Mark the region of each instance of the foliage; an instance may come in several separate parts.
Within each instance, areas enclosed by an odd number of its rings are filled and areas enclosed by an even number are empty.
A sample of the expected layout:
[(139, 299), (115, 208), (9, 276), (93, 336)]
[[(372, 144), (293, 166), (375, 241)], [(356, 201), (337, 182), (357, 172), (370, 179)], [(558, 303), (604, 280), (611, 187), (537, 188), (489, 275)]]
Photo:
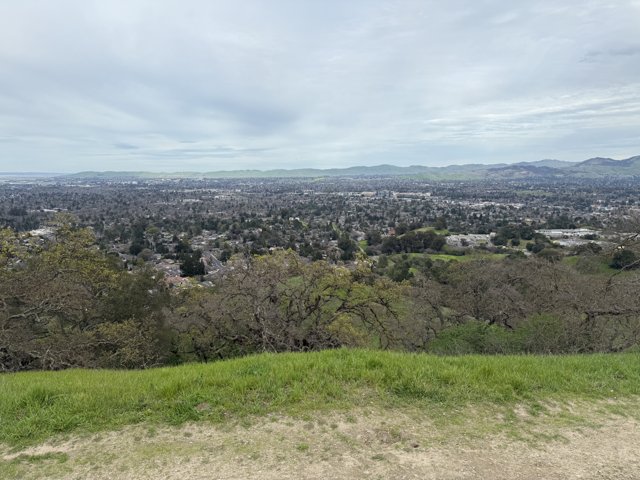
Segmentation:
[(358, 247), (354, 241), (350, 238), (348, 234), (343, 233), (338, 240), (337, 246), (342, 250), (341, 259), (345, 261), (353, 260), (355, 256), (355, 253), (358, 249)]
[(535, 354), (554, 354), (567, 353), (580, 350), (579, 346), (581, 342), (575, 337), (580, 335), (580, 330), (573, 329), (574, 325), (555, 316), (542, 314), (533, 316), (519, 326), (515, 333), (516, 338), (514, 343), (516, 343), (520, 352)]
[(192, 252), (179, 254), (181, 261), (180, 266), (183, 276), (197, 276), (205, 274), (205, 269), (204, 264), (202, 261), (202, 252), (199, 250), (197, 250)]
[(302, 351), (343, 346), (378, 346), (386, 349), (396, 344), (402, 319), (400, 299), (403, 287), (374, 274), (370, 264), (362, 260), (354, 270), (330, 265), (324, 261), (308, 262), (291, 251), (281, 251), (268, 256), (254, 257), (236, 257), (230, 260), (228, 273), (216, 289), (205, 293), (195, 292), (186, 295), (172, 322), (183, 333), (181, 344), (185, 345), (185, 338), (192, 338), (187, 351), (191, 351), (200, 359), (220, 358), (258, 351)]
[[(441, 354), (619, 352), (640, 346), (640, 298), (637, 294), (638, 273), (631, 271), (615, 275), (584, 273), (566, 261), (560, 262), (555, 249), (544, 248), (539, 255), (530, 257), (477, 255), (452, 256), (403, 253), (380, 257), (376, 265), (361, 253), (348, 265), (327, 260), (310, 261), (291, 250), (251, 256), (234, 255), (216, 278), (214, 288), (196, 288), (170, 293), (157, 272), (140, 266), (127, 272), (116, 258), (99, 249), (91, 230), (75, 227), (71, 218), (60, 218), (53, 237), (45, 242), (10, 230), (0, 230), (0, 370), (7, 371), (82, 367), (145, 368), (166, 364), (221, 359), (259, 352), (311, 351), (343, 347), (358, 347), (436, 352)], [(183, 241), (180, 256), (199, 255)], [(140, 222), (139, 231), (151, 231)], [(402, 237), (414, 238), (411, 231)]]
[(587, 336), (571, 323), (550, 315), (536, 315), (522, 322), (514, 329), (507, 329), (474, 320), (459, 325), (446, 328), (428, 345), (428, 351), (433, 353), (449, 355), (472, 354), (513, 354), (517, 353), (538, 354), (558, 354), (582, 351), (580, 346), (584, 347), (588, 340)]
[[(162, 335), (159, 312), (167, 298), (158, 282), (150, 271), (140, 270), (135, 273), (127, 273), (110, 257), (94, 247), (95, 239), (89, 230), (76, 228), (64, 218), (57, 226), (55, 238), (43, 245), (29, 246), (28, 240), (14, 233), (3, 231), (0, 261), (4, 266), (0, 274), (0, 370), (43, 369), (56, 369), (74, 366), (150, 366), (160, 364), (161, 352), (155, 355), (158, 361), (137, 363), (116, 361), (122, 348), (148, 349), (149, 337), (155, 338)], [(125, 328), (127, 321), (141, 325), (151, 321), (155, 328), (139, 328), (149, 333), (145, 339), (121, 333), (116, 335), (117, 330)]]
[(382, 253), (388, 254), (397, 253), (420, 253), (428, 250), (439, 251), (443, 248), (446, 243), (445, 237), (437, 234), (432, 231), (412, 231), (403, 235), (388, 237), (382, 242)]
[(504, 354), (511, 353), (517, 350), (513, 344), (512, 334), (508, 331), (495, 325), (490, 325), (486, 323), (473, 320), (461, 325), (448, 328), (442, 331), (428, 346), (429, 351), (435, 353), (449, 355), (474, 354)]
[(617, 249), (613, 255), (610, 265), (612, 268), (619, 269), (625, 269), (637, 267), (638, 259), (636, 255), (632, 250), (626, 249)]

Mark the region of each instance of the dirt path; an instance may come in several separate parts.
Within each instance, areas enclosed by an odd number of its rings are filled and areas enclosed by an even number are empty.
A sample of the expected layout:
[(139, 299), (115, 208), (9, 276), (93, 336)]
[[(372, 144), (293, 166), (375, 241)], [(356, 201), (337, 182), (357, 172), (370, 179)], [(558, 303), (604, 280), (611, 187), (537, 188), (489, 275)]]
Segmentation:
[[(262, 419), (250, 425), (218, 426), (200, 424), (179, 428), (156, 429), (152, 427), (139, 427), (92, 436), (76, 437), (17, 452), (4, 451), (0, 457), (0, 478), (125, 479), (435, 479), (441, 480), (468, 479), (512, 480), (517, 479), (599, 479), (640, 479), (640, 423), (632, 418), (607, 416), (598, 419), (576, 421), (565, 415), (503, 419), (500, 431), (493, 431), (489, 418), (458, 420), (447, 426), (411, 413), (366, 412), (358, 415), (334, 415), (305, 420), (281, 418)], [(513, 428), (504, 428), (504, 422), (515, 421)]]

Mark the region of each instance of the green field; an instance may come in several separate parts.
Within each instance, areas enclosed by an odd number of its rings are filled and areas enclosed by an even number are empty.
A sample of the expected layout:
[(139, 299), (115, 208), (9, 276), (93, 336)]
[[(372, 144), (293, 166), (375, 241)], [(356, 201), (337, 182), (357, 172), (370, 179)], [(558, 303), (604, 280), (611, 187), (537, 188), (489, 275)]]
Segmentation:
[(547, 401), (599, 400), (632, 398), (640, 394), (640, 354), (608, 354), (585, 356), (482, 356), (440, 357), (428, 355), (342, 349), (315, 353), (293, 354), (266, 354), (207, 364), (195, 364), (142, 371), (73, 370), (55, 372), (29, 372), (0, 375), (0, 443), (15, 446), (33, 444), (63, 433), (83, 433), (110, 430), (133, 424), (177, 425), (190, 421), (222, 422), (271, 413), (299, 416), (327, 412), (343, 412), (366, 405), (381, 408), (413, 408), (426, 412), (446, 412), (457, 408), (498, 405), (502, 408), (514, 408), (519, 405), (535, 406)]
[(415, 230), (417, 232), (428, 232), (430, 231), (435, 233), (435, 234), (447, 236), (450, 232), (446, 229), (437, 229), (434, 227), (423, 227)]
[(433, 260), (453, 261), (460, 262), (467, 262), (486, 259), (487, 260), (501, 260), (505, 258), (508, 254), (494, 253), (471, 253), (473, 254), (463, 255), (437, 254), (429, 254), (428, 257)]
[(480, 260), (501, 260), (508, 256), (507, 254), (497, 253), (482, 253), (475, 251), (464, 255), (453, 255), (445, 253), (437, 253), (433, 254), (423, 253), (410, 253), (406, 254), (402, 253), (392, 254), (388, 256), (389, 260), (394, 263), (403, 256), (406, 255), (410, 258), (428, 258), (434, 261), (438, 260), (450, 262), (450, 261), (459, 262), (468, 262)]
[(586, 274), (608, 276), (614, 275), (629, 276), (633, 275), (636, 273), (633, 269), (627, 270), (620, 270), (613, 268), (609, 265), (611, 259), (604, 257), (597, 256), (595, 257), (581, 257), (577, 255), (567, 256), (563, 257), (562, 262), (567, 265), (577, 268), (581, 261), (589, 264), (583, 266), (581, 270)]

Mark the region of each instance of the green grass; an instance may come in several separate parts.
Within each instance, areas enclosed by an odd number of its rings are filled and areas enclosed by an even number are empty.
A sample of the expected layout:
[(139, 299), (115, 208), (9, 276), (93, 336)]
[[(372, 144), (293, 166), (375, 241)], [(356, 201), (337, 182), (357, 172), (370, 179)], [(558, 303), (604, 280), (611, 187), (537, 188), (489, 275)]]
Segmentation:
[(568, 265), (575, 266), (578, 262), (580, 259), (580, 257), (576, 255), (572, 256), (567, 256), (563, 257), (562, 262)]
[(226, 421), (273, 413), (304, 415), (317, 412), (346, 411), (365, 406), (386, 408), (403, 407), (422, 409), (426, 412), (467, 406), (533, 404), (543, 401), (585, 400), (632, 397), (640, 394), (640, 354), (615, 354), (584, 356), (478, 356), (450, 357), (357, 350), (334, 350), (307, 354), (266, 354), (208, 364), (195, 364), (142, 371), (72, 370), (57, 372), (29, 372), (0, 375), (0, 443), (16, 446), (32, 444), (62, 433), (95, 432), (140, 423), (177, 425), (189, 421)]
[[(610, 259), (603, 257), (591, 257), (592, 265), (589, 274), (605, 276), (618, 275), (629, 276), (637, 273), (633, 270), (625, 270), (621, 271), (610, 266)], [(563, 257), (562, 262), (567, 265), (574, 267), (577, 267), (578, 263), (584, 258), (577, 255), (572, 255)]]
[[(392, 266), (397, 263), (406, 255), (408, 258), (413, 259), (428, 258), (434, 261), (439, 260), (449, 262), (470, 262), (480, 260), (502, 260), (507, 257), (508, 254), (472, 251), (474, 252), (469, 251), (464, 255), (453, 255), (445, 253), (436, 253), (432, 254), (426, 253), (395, 253), (387, 256)], [(417, 269), (411, 269), (415, 272)]]
[(453, 261), (460, 262), (467, 262), (485, 259), (490, 260), (501, 260), (505, 258), (508, 254), (490, 253), (472, 253), (464, 255), (436, 254), (429, 254), (428, 257), (433, 260)]
[(28, 474), (32, 469), (38, 471), (40, 478), (59, 478), (62, 473), (68, 473), (70, 470), (67, 464), (69, 458), (67, 454), (63, 453), (50, 452), (50, 453), (31, 455), (21, 454), (7, 461), (0, 460), (0, 478), (7, 479), (21, 479), (31, 477)]
[(437, 229), (434, 227), (422, 227), (415, 230), (417, 232), (427, 232), (431, 231), (435, 233), (435, 234), (447, 236), (450, 232), (446, 229)]

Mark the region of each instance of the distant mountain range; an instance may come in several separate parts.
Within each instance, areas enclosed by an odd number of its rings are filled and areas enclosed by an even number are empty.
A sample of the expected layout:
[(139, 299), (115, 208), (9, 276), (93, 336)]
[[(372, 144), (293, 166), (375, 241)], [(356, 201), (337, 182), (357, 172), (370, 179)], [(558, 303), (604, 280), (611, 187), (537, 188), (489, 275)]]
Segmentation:
[(580, 162), (570, 162), (551, 159), (510, 164), (495, 164), (491, 165), (477, 164), (455, 165), (443, 167), (410, 166), (406, 167), (387, 165), (324, 169), (305, 169), (245, 170), (202, 172), (178, 172), (170, 173), (113, 171), (99, 172), (91, 171), (62, 176), (69, 179), (107, 179), (122, 180), (176, 178), (300, 178), (379, 176), (400, 176), (418, 178), (429, 180), (464, 180), (550, 178), (562, 178), (566, 179), (577, 178), (640, 178), (640, 155), (622, 160), (596, 157)]

